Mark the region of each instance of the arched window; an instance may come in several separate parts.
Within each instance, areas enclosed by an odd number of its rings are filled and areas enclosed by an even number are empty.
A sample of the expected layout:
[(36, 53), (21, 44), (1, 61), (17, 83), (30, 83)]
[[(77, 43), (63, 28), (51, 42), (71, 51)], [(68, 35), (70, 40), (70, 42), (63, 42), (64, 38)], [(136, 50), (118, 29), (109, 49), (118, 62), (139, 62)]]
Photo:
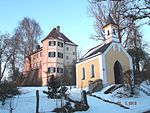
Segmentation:
[(107, 36), (111, 35), (110, 34), (109, 29), (107, 32)]
[(94, 77), (94, 65), (92, 64), (90, 68), (90, 76), (91, 78)]
[(86, 79), (85, 78), (85, 68), (82, 68), (82, 80)]

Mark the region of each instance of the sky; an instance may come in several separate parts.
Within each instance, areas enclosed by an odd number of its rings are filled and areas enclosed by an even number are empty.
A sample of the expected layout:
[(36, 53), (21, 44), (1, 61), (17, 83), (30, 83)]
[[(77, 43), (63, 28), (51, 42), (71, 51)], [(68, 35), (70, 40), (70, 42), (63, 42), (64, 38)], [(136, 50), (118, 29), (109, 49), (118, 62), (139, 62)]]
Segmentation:
[[(33, 18), (38, 22), (41, 27), (43, 31), (43, 38), (48, 35), (48, 34), (54, 27), (59, 26), (60, 26), (60, 31), (75, 43), (78, 45), (78, 49), (82, 50), (83, 54), (84, 53), (89, 49), (101, 43), (100, 41), (96, 41), (89, 38), (91, 34), (95, 34), (93, 24), (94, 23), (94, 19), (88, 15), (88, 11), (87, 9), (88, 5), (88, 1), (86, 0), (1, 0), (0, 3), (0, 32), (3, 33), (8, 33), (13, 34), (13, 33), (19, 22), (20, 21), (25, 17)], [(148, 34), (149, 30), (142, 30), (147, 34)], [(149, 42), (149, 40), (148, 35), (146, 35), (146, 36)], [(145, 28), (150, 30), (150, 27)]]

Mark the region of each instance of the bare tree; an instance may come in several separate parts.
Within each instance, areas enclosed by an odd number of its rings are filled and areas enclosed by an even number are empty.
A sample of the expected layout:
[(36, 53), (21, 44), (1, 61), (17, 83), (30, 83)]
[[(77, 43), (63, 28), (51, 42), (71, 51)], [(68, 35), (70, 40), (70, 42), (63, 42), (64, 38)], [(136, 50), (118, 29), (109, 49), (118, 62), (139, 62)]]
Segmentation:
[(21, 22), (20, 20), (19, 26), (16, 28), (15, 33), (15, 38), (19, 38), (20, 45), (19, 43), (20, 50), (19, 50), (22, 56), (21, 57), (29, 63), (29, 67), (28, 76), (29, 76), (33, 79), (34, 76), (33, 75), (34, 71), (32, 74), (31, 59), (32, 61), (31, 56), (31, 54), (36, 48), (38, 44), (38, 40), (42, 37), (42, 31), (40, 25), (33, 19), (31, 19), (27, 17), (25, 17)]
[(79, 61), (83, 56), (83, 49), (82, 48), (78, 48), (77, 53), (77, 61)]
[(16, 30), (16, 36), (20, 38), (22, 41), (20, 47), (21, 45), (23, 56), (24, 54), (24, 58), (26, 56), (29, 62), (30, 66), (31, 69), (31, 57), (30, 55), (35, 49), (38, 44), (38, 40), (40, 39), (42, 35), (42, 31), (40, 25), (33, 19), (32, 19), (25, 17), (19, 24), (18, 28)]
[(127, 10), (124, 11), (124, 14), (125, 18), (129, 18), (133, 21), (141, 20), (147, 18), (149, 22), (149, 26), (150, 24), (150, 1), (148, 0), (134, 0), (134, 1)]
[[(115, 22), (118, 26), (118, 37), (120, 42), (126, 47), (128, 40), (130, 37), (130, 32), (132, 31), (132, 27), (131, 26), (138, 22), (138, 20), (134, 21), (133, 20), (129, 15), (130, 14), (134, 14), (132, 10), (135, 6), (136, 4), (140, 6), (140, 3), (135, 0), (123, 0), (113, 1), (113, 0), (97, 2), (97, 0), (93, 0), (89, 1), (89, 12), (90, 16), (94, 17), (95, 18), (95, 22), (94, 27), (95, 27), (96, 35), (92, 35), (92, 38), (96, 40), (105, 40), (103, 29), (102, 29), (104, 25), (105, 25), (107, 21), (107, 16), (109, 12), (113, 18)], [(141, 24), (137, 25), (140, 26), (141, 26)], [(142, 26), (144, 24), (143, 22)]]
[(106, 2), (105, 1), (101, 2), (92, 2), (94, 1), (96, 0), (93, 0), (88, 3), (90, 3), (89, 8), (89, 14), (93, 17), (95, 18), (95, 22), (94, 27), (95, 27), (96, 35), (92, 37), (97, 40), (105, 40), (103, 29), (102, 29), (104, 25), (105, 25), (107, 21), (107, 17), (110, 12), (115, 22), (118, 26), (118, 37), (120, 42), (122, 42), (122, 37), (125, 33), (125, 31), (127, 28), (126, 24), (127, 25), (131, 25), (129, 24), (132, 22), (124, 20), (122, 15), (121, 14), (122, 11), (124, 7), (123, 6), (128, 3), (125, 1), (118, 2), (114, 1), (110, 1)]
[(25, 17), (19, 24), (19, 25), (16, 30), (16, 33), (15, 33), (20, 39), (21, 37), (22, 42), (23, 52), (25, 56), (29, 55), (33, 52), (36, 47), (37, 43), (38, 45), (38, 40), (40, 39), (42, 35), (42, 31), (40, 25), (33, 19), (31, 19), (27, 17)]
[(21, 47), (20, 49), (21, 42), (20, 38), (15, 35), (17, 34), (15, 34), (11, 37), (11, 41), (9, 46), (10, 46), (11, 51), (13, 51), (12, 54), (11, 58), (10, 59), (8, 64), (10, 65), (8, 65), (10, 77), (12, 80), (13, 81), (17, 83), (17, 82), (21, 75), (21, 71), (23, 66), (23, 61), (22, 63), (23, 59), (23, 56), (21, 52)]
[(8, 34), (0, 34), (0, 81), (1, 81), (5, 74), (4, 74), (6, 71), (6, 69), (9, 69), (9, 75), (13, 76), (12, 77), (12, 78), (16, 78), (17, 74), (21, 73), (18, 71), (21, 70), (23, 66), (23, 60), (26, 55), (30, 65), (30, 70), (28, 71), (31, 71), (31, 59), (30, 55), (35, 49), (38, 43), (38, 39), (41, 38), (42, 34), (42, 31), (38, 23), (33, 19), (32, 19), (25, 17), (19, 24), (19, 25), (16, 29), (14, 34), (11, 38)]
[(144, 67), (145, 69), (145, 65), (147, 65), (148, 61), (150, 58), (150, 56), (148, 52), (149, 52), (148, 50), (148, 46), (149, 47), (147, 43), (146, 45), (142, 38), (142, 33), (141, 33), (139, 28), (137, 26), (133, 25), (131, 27), (132, 31), (130, 33), (129, 37), (130, 37), (128, 41), (127, 48), (128, 53), (129, 53), (132, 58), (133, 68), (133, 72), (136, 78), (138, 77), (139, 80), (143, 80), (144, 76), (142, 72), (146, 72), (147, 74), (148, 70), (146, 69), (145, 71)]
[(15, 46), (11, 47), (12, 41), (9, 35), (7, 34), (4, 34), (0, 35), (0, 82), (4, 76), (4, 74), (8, 65), (9, 62), (11, 58), (14, 53), (17, 46), (16, 45), (16, 43), (14, 43)]
[(5, 70), (6, 70), (7, 62), (8, 64), (9, 57), (5, 57), (7, 56), (5, 54), (7, 50), (8, 40), (7, 42), (9, 35), (7, 34), (3, 34), (5, 35), (0, 35), (0, 82), (2, 78), (3, 78)]

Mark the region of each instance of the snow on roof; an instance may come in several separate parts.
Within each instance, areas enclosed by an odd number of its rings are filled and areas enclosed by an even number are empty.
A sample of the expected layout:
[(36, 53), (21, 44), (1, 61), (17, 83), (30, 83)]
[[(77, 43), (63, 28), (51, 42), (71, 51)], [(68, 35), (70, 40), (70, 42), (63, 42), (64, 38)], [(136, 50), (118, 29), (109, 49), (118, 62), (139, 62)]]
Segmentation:
[(102, 45), (99, 45), (89, 50), (83, 57), (84, 58), (85, 58), (98, 49), (104, 45), (105, 44), (100, 44)]
[(70, 42), (65, 42), (66, 44), (75, 45), (74, 43)]
[(112, 42), (109, 43), (105, 44), (107, 43), (103, 43), (97, 46), (90, 49), (80, 60), (81, 61), (85, 59), (90, 58), (93, 56), (103, 53), (109, 46), (111, 43)]
[(59, 37), (58, 38), (58, 39), (63, 40), (65, 40), (63, 38)]

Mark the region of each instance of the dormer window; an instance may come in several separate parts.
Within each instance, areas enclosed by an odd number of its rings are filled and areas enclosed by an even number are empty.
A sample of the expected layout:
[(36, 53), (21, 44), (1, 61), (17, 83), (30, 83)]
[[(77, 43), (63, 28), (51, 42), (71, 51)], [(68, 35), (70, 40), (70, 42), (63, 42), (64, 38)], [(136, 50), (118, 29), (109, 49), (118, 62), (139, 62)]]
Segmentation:
[(109, 29), (107, 32), (107, 36), (111, 35), (110, 34)]

